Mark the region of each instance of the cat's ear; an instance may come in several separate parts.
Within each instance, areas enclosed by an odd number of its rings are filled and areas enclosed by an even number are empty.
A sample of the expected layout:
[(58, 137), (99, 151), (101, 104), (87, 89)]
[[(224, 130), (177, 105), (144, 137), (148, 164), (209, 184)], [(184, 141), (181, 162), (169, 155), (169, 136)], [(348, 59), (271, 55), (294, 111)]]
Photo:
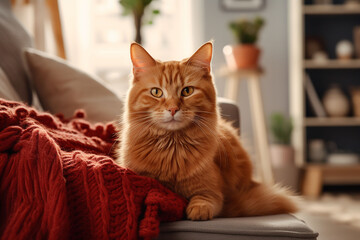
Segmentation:
[(198, 67), (205, 69), (210, 72), (211, 59), (212, 59), (213, 46), (212, 42), (208, 42), (203, 45), (189, 58), (188, 63), (190, 65)]
[(140, 45), (136, 43), (132, 43), (130, 49), (130, 54), (133, 65), (133, 69), (137, 71), (143, 71), (148, 67), (152, 67), (156, 65), (156, 62), (146, 50)]

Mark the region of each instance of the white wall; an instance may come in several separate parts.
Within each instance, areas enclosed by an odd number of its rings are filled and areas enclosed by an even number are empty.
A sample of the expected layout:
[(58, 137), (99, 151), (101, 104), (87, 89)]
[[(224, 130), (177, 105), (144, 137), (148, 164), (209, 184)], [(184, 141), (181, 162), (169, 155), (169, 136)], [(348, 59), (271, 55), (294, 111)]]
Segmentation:
[[(261, 84), (263, 95), (265, 114), (268, 118), (273, 111), (279, 111), (288, 114), (288, 52), (287, 29), (288, 25), (287, 20), (287, 0), (265, 0), (265, 6), (258, 11), (250, 12), (226, 12), (220, 7), (219, 0), (203, 0), (203, 17), (202, 21), (204, 26), (202, 37), (203, 42), (213, 39), (215, 47), (213, 61), (213, 71), (215, 71), (226, 63), (221, 49), (226, 45), (234, 43), (233, 38), (228, 27), (229, 21), (240, 18), (260, 16), (265, 19), (266, 24), (261, 33), (258, 44), (262, 50), (261, 65), (264, 69), (265, 73), (261, 80)], [(246, 82), (240, 84), (239, 96), (237, 102), (240, 107), (241, 113), (241, 130), (243, 138), (252, 144), (252, 129)], [(224, 92), (224, 84), (227, 79), (215, 78), (219, 96), (223, 96)]]

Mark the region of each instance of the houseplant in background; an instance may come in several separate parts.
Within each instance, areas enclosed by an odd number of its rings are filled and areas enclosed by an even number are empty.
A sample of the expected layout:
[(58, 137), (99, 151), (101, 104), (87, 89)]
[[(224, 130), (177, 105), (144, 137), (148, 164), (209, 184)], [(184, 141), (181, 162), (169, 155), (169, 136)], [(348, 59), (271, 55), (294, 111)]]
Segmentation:
[(291, 118), (286, 118), (283, 114), (279, 113), (273, 113), (270, 118), (270, 129), (273, 140), (273, 144), (270, 145), (270, 150), (272, 165), (276, 182), (280, 182), (284, 185), (291, 187), (294, 191), (298, 189), (298, 182), (299, 170), (296, 166), (294, 160), (294, 149), (291, 144), (291, 136), (293, 129), (293, 124)]
[(279, 113), (272, 113), (270, 121), (270, 127), (271, 133), (273, 137), (274, 144), (271, 145), (271, 149), (272, 161), (273, 166), (280, 166), (286, 164), (292, 164), (294, 161), (294, 151), (291, 145), (291, 137), (293, 126), (291, 119), (286, 118), (283, 114)]
[(255, 45), (258, 39), (258, 35), (265, 22), (262, 18), (258, 17), (252, 20), (244, 19), (233, 21), (229, 23), (229, 27), (233, 34), (235, 38), (237, 45), (229, 45), (225, 46), (223, 50), (228, 66), (232, 69), (248, 69), (257, 68), (258, 64), (258, 60), (260, 55), (260, 49)]
[(149, 9), (150, 4), (154, 1), (152, 0), (119, 0), (120, 5), (124, 8), (123, 9), (122, 15), (125, 16), (132, 14), (134, 21), (136, 35), (135, 38), (135, 42), (142, 44), (142, 40), (141, 29), (144, 24), (152, 24), (153, 20), (153, 18), (161, 12), (157, 9), (152, 9), (148, 15), (149, 19), (146, 21), (143, 20), (144, 16)]

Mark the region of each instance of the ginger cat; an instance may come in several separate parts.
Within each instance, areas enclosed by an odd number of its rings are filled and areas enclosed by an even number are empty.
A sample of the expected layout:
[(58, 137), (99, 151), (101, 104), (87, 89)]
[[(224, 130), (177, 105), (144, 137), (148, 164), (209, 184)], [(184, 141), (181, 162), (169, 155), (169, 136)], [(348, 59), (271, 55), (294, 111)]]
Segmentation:
[(297, 208), (290, 197), (286, 196), (286, 191), (276, 187), (271, 187), (260, 184), (252, 180), (252, 165), (246, 152), (241, 145), (237, 131), (220, 117), (216, 99), (216, 92), (212, 78), (210, 68), (213, 46), (209, 41), (201, 47), (188, 59), (177, 61), (161, 62), (153, 59), (147, 51), (134, 42), (130, 49), (133, 66), (133, 75), (132, 84), (128, 92), (126, 109), (121, 123), (119, 157), (116, 161), (123, 167), (128, 168), (139, 174), (157, 179), (161, 183), (189, 200), (186, 211), (188, 219), (195, 220), (207, 220), (216, 217), (254, 216), (294, 212)]

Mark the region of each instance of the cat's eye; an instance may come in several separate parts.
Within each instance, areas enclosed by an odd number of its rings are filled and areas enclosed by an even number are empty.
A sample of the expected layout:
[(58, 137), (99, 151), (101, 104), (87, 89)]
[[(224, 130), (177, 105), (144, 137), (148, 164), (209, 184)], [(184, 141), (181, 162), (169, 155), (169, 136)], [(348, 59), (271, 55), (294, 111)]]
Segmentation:
[(186, 87), (182, 89), (181, 94), (182, 96), (186, 97), (191, 95), (194, 91), (194, 87), (188, 86), (190, 87)]
[(150, 92), (151, 92), (151, 94), (155, 97), (160, 98), (163, 94), (162, 90), (158, 88), (152, 88)]

